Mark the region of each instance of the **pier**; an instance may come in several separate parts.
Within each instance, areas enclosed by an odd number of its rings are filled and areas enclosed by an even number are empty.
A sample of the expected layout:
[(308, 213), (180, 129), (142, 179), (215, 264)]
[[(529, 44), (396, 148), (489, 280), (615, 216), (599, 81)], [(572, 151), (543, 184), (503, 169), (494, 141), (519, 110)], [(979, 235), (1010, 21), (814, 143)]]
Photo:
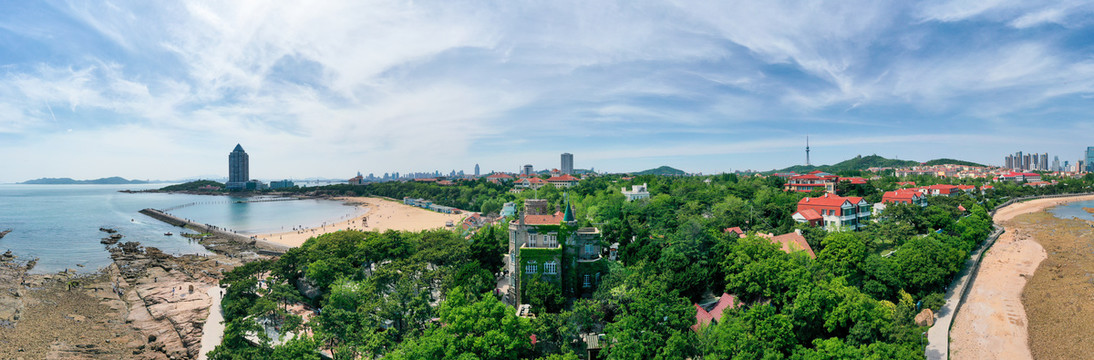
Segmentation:
[(256, 239), (245, 235), (234, 233), (225, 229), (206, 224), (201, 224), (174, 216), (157, 209), (147, 208), (139, 211), (140, 213), (174, 226), (186, 227), (192, 230), (215, 235), (244, 243), (254, 244), (258, 248), (261, 254), (277, 256), (285, 253), (290, 247), (259, 239)]

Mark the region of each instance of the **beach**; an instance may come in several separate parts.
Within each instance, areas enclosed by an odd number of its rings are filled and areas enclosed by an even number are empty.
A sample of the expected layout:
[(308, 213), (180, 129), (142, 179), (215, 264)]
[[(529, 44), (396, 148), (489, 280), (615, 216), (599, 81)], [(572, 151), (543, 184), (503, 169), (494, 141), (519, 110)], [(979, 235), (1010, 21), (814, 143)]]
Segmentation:
[(465, 215), (459, 214), (445, 214), (407, 205), (397, 201), (370, 197), (344, 197), (331, 199), (362, 208), (355, 215), (348, 219), (337, 221), (332, 221), (316, 227), (292, 229), (282, 232), (256, 235), (256, 238), (290, 247), (298, 247), (311, 237), (342, 230), (382, 231), (391, 230), (418, 231), (441, 228), (445, 228), (448, 220), (457, 226)]
[[(1044, 300), (1059, 290), (1051, 289), (1039, 290), (1030, 298), (1030, 289), (1040, 289), (1043, 282), (1054, 282), (1052, 271), (1046, 271), (1046, 264), (1052, 263), (1064, 248), (1056, 242), (1076, 243), (1076, 238), (1082, 234), (1090, 235), (1092, 231), (1086, 221), (1060, 219), (1045, 211), (1049, 208), (1077, 201), (1094, 200), (1094, 194), (1064, 198), (1041, 199), (1013, 204), (997, 211), (993, 219), (997, 225), (1004, 227), (1006, 231), (985, 254), (972, 286), (954, 321), (950, 334), (950, 356), (954, 359), (1006, 359), (1059, 358), (1048, 353), (1030, 350), (1045, 347), (1054, 349), (1051, 353), (1058, 353), (1061, 348), (1075, 348), (1074, 343), (1069, 343), (1058, 335), (1054, 338), (1045, 338), (1046, 330), (1053, 328), (1067, 328), (1051, 315), (1059, 313), (1058, 309), (1046, 309)], [(1049, 319), (1055, 319), (1046, 328), (1039, 325)], [(1072, 336), (1082, 336), (1091, 332), (1075, 332)], [(1079, 282), (1086, 281), (1089, 288), (1089, 279), (1070, 279)], [(1075, 294), (1068, 294), (1059, 297), (1073, 298)]]

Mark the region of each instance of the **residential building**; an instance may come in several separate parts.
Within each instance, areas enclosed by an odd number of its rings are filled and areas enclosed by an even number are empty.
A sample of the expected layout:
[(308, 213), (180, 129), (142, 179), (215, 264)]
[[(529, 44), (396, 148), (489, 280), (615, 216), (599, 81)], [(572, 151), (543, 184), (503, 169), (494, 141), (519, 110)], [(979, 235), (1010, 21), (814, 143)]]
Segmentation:
[(291, 188), (295, 188), (296, 186), (293, 181), (289, 180), (283, 180), (281, 181), (271, 181), (269, 185), (270, 190), (271, 189), (278, 189)]
[(515, 187), (520, 188), (526, 188), (537, 189), (541, 187), (549, 184), (547, 181), (537, 177), (527, 177), (519, 180), (514, 183)]
[(705, 307), (697, 303), (694, 304), (696, 311), (696, 323), (690, 327), (694, 332), (699, 332), (703, 327), (718, 323), (723, 319), (725, 309), (734, 309), (743, 305), (734, 297), (736, 296), (727, 293), (723, 293), (719, 298), (717, 302), (712, 303)]
[(249, 156), (239, 144), (233, 150), (229, 155), (229, 179), (225, 187), (230, 190), (242, 190), (246, 188), (246, 182), (250, 180), (249, 173)]
[(912, 190), (902, 190), (890, 191), (883, 193), (882, 200), (882, 204), (912, 204), (924, 207), (928, 205), (926, 195), (920, 192)]
[(944, 184), (937, 184), (918, 188), (918, 190), (922, 193), (926, 195), (933, 196), (946, 196), (948, 197), (957, 196), (961, 190), (957, 187), (959, 186)]
[(771, 233), (758, 233), (755, 235), (769, 240), (773, 243), (779, 245), (784, 252), (791, 254), (798, 252), (801, 252), (811, 258), (815, 259), (816, 255), (807, 241), (801, 233), (801, 230), (796, 230), (793, 232), (776, 236)]
[(564, 213), (557, 211), (551, 214), (546, 200), (538, 199), (526, 199), (524, 207), (524, 211), (518, 218), (509, 223), (509, 255), (510, 273), (512, 277), (509, 296), (515, 299), (515, 304), (522, 304), (521, 285), (535, 278), (559, 286), (564, 294), (575, 296), (592, 293), (599, 284), (602, 276), (607, 273), (607, 262), (602, 255), (602, 235), (596, 227), (579, 228), (571, 207), (567, 205)]
[(549, 183), (553, 185), (557, 188), (568, 188), (573, 186), (577, 184), (581, 180), (573, 176), (565, 173), (559, 176), (555, 176), (551, 177), (546, 180)]
[(839, 177), (835, 175), (826, 173), (819, 171), (815, 171), (808, 174), (791, 176), (784, 187), (784, 191), (807, 192), (811, 192), (815, 190), (820, 189), (833, 194), (835, 193), (835, 187)]
[(621, 188), (622, 194), (626, 196), (628, 201), (632, 201), (642, 199), (650, 199), (650, 194), (648, 191), (648, 187), (646, 182), (641, 185), (632, 185), (629, 191), (625, 188)]
[(798, 202), (797, 211), (792, 215), (795, 221), (816, 226), (823, 225), (828, 231), (856, 230), (864, 226), (871, 216), (871, 206), (862, 197), (844, 197), (826, 193), (823, 197), (805, 197)]
[(457, 208), (451, 207), (435, 204), (432, 201), (423, 199), (417, 198), (404, 197), (404, 204), (438, 212), (449, 214), (459, 214), (463, 211)]
[(268, 189), (268, 185), (258, 180), (250, 180), (243, 183), (243, 190), (253, 191), (264, 190)]
[(513, 177), (507, 174), (503, 173), (494, 173), (486, 177), (487, 181), (497, 184), (508, 182), (513, 180)]
[(1041, 181), (1040, 175), (1036, 173), (1014, 172), (1010, 172), (1000, 175), (994, 179), (997, 181), (1014, 182), (1036, 182)]
[(572, 175), (573, 173), (573, 154), (569, 153), (562, 153), (561, 156), (561, 174)]

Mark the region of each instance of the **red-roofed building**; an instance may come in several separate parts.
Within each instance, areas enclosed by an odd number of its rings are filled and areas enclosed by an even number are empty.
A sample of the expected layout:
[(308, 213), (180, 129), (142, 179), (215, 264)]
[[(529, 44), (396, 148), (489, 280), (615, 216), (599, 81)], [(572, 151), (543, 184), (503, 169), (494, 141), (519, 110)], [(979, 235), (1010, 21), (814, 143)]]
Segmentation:
[(911, 187), (915, 187), (916, 185), (916, 183), (911, 181), (907, 182), (896, 182), (895, 185), (902, 187), (907, 186)]
[(739, 227), (733, 227), (724, 229), (725, 234), (726, 233), (736, 233), (740, 239), (746, 236), (744, 231)]
[(825, 193), (825, 196), (812, 198), (808, 197), (801, 199), (798, 203), (797, 212), (792, 215), (796, 222), (815, 224), (810, 220), (811, 214), (806, 214), (806, 210), (812, 210), (819, 214), (826, 229), (830, 231), (849, 230), (856, 230), (868, 223), (871, 213), (870, 204), (860, 197), (844, 197)]
[(921, 206), (928, 206), (926, 196), (918, 191), (910, 190), (897, 190), (883, 193), (882, 203), (887, 204), (913, 204)]
[(824, 220), (822, 216), (819, 212), (813, 209), (806, 209), (797, 212), (793, 216), (796, 221), (806, 223), (810, 226), (820, 226), (824, 224)]
[(1043, 187), (1054, 184), (1053, 182), (1039, 181), (1035, 181), (1037, 182), (1028, 182), (1023, 186), (1038, 187)]
[(1013, 172), (1004, 174), (1000, 175), (995, 179), (998, 181), (1021, 182), (1037, 182), (1041, 181), (1041, 176), (1035, 173)]
[(958, 187), (954, 185), (942, 184), (938, 184), (919, 188), (920, 192), (926, 195), (933, 196), (946, 196), (948, 197), (957, 196), (960, 191)]
[(515, 187), (522, 188), (528, 188), (537, 189), (543, 186), (548, 185), (547, 181), (537, 177), (525, 177), (527, 178), (522, 178), (515, 183)]
[(569, 174), (565, 174), (558, 176), (553, 176), (545, 180), (557, 188), (568, 188), (577, 184), (581, 180)]
[(498, 184), (505, 182), (512, 181), (513, 177), (507, 174), (503, 173), (495, 173), (486, 177), (487, 181)]
[(839, 179), (838, 176), (817, 171), (806, 175), (799, 175), (791, 176), (784, 187), (784, 191), (809, 192), (819, 189), (823, 190), (829, 193), (834, 193), (836, 184)]
[(958, 189), (965, 192), (966, 193), (971, 193), (976, 190), (976, 186), (972, 185), (957, 185)]
[(817, 258), (813, 250), (799, 230), (796, 230), (795, 232), (774, 236), (770, 233), (766, 234), (762, 233), (756, 234), (758, 236), (769, 239), (772, 243), (780, 245), (783, 251), (789, 254), (796, 252), (801, 251), (808, 255), (811, 258)]
[(859, 177), (842, 177), (838, 179), (840, 180), (838, 181), (847, 181), (851, 183), (852, 184), (867, 184), (867, 180), (865, 178)]
[(718, 323), (722, 320), (725, 310), (740, 307), (741, 303), (737, 302), (735, 296), (724, 292), (719, 299), (709, 311), (698, 304), (694, 304), (696, 311), (696, 323), (691, 327), (693, 331), (698, 332), (702, 327)]

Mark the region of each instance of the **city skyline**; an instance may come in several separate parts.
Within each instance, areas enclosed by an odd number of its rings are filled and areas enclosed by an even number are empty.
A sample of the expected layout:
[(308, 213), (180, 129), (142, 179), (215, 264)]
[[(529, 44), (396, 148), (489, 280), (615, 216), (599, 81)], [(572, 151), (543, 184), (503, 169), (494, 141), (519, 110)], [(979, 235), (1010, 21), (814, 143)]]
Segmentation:
[(11, 2), (0, 17), (0, 121), (0, 153), (6, 161), (0, 184), (42, 177), (174, 179), (223, 174), (223, 149), (240, 142), (267, 161), (253, 164), (253, 172), (268, 178), (348, 178), (357, 171), (377, 173), (431, 169), (511, 172), (524, 164), (558, 164), (560, 152), (577, 154), (580, 168), (614, 172), (636, 171), (668, 165), (690, 172), (714, 173), (748, 169), (769, 170), (804, 164), (802, 144), (809, 133), (810, 162), (822, 166), (865, 154), (922, 161), (946, 157), (994, 165), (1017, 148), (1038, 149), (1072, 162), (1084, 158), (1094, 123), (1086, 119), (1094, 108), (1094, 60), (1087, 56), (1094, 45), (1094, 4), (933, 1), (919, 3), (851, 1), (800, 4), (683, 2), (513, 3), (479, 6), (456, 2), (279, 4), (256, 2), (99, 3), (61, 2)]

